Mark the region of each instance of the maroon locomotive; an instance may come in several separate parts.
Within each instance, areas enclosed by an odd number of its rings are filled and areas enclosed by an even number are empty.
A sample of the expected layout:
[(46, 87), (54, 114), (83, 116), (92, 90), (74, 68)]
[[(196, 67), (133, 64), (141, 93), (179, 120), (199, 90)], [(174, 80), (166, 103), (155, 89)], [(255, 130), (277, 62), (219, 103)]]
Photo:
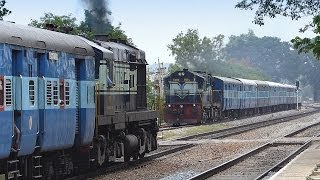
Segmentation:
[(164, 78), (165, 92), (165, 101), (166, 101), (164, 110), (165, 118), (166, 122), (170, 125), (198, 124), (202, 122), (203, 117), (203, 113), (205, 102), (208, 98), (205, 97), (209, 95), (207, 89), (209, 86), (208, 81), (208, 75), (204, 73), (198, 72), (192, 72), (185, 69), (182, 71), (177, 71)]

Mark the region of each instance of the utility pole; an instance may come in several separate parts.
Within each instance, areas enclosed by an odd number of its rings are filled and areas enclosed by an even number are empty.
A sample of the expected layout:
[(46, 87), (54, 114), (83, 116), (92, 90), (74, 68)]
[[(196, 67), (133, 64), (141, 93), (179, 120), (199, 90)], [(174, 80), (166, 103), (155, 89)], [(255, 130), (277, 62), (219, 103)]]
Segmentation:
[(163, 83), (163, 76), (164, 78), (166, 68), (164, 67), (163, 63), (160, 63), (159, 57), (158, 59), (158, 67), (156, 71), (156, 79), (158, 83), (159, 87), (159, 91), (160, 97), (163, 97), (164, 86)]
[(296, 105), (297, 110), (299, 110), (299, 88), (300, 84), (299, 81), (296, 81), (296, 102), (297, 100)]
[(157, 109), (160, 113), (160, 118), (163, 119), (163, 105), (162, 101), (164, 92), (163, 78), (164, 78), (166, 68), (164, 67), (163, 63), (160, 63), (159, 57), (158, 59), (158, 67), (155, 74), (155, 88), (157, 92), (156, 99), (156, 111)]

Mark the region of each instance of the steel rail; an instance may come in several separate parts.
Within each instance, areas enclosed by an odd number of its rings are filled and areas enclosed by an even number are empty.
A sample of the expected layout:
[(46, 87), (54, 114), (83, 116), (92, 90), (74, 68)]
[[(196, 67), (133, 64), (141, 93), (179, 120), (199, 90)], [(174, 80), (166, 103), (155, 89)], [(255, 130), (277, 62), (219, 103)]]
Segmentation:
[(234, 127), (222, 129), (220, 130), (207, 132), (193, 135), (187, 136), (181, 138), (173, 139), (180, 141), (185, 140), (189, 140), (201, 137), (207, 136), (211, 136), (212, 139), (216, 138), (220, 138), (245, 132), (251, 130), (276, 124), (281, 123), (300, 118), (312, 115), (318, 113), (319, 113), (320, 109), (315, 110), (304, 113), (294, 115), (285, 117), (281, 117), (269, 120), (253, 123)]
[(109, 172), (113, 172), (130, 167), (138, 166), (139, 165), (146, 162), (168, 155), (184, 150), (191, 148), (195, 146), (194, 144), (186, 144), (188, 145), (183, 145), (175, 148), (159, 152), (160, 153), (150, 154), (150, 155), (138, 160), (127, 162), (120, 162), (107, 167), (101, 167), (96, 170), (91, 171), (78, 175), (68, 178), (65, 179), (70, 180), (74, 180), (85, 179), (97, 176)]

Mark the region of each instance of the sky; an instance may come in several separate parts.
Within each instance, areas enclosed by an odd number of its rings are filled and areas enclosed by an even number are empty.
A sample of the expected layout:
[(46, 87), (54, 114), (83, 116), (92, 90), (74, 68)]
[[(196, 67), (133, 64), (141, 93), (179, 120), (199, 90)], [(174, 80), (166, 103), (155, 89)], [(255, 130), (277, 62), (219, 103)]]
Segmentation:
[[(273, 36), (281, 38), (284, 41), (289, 41), (298, 35), (304, 37), (312, 37), (315, 35), (311, 32), (307, 32), (303, 34), (298, 32), (301, 27), (311, 21), (311, 17), (306, 17), (298, 21), (293, 21), (289, 18), (279, 17), (275, 19), (265, 19), (265, 26), (259, 26), (252, 23), (254, 16), (254, 12), (235, 9), (235, 5), (239, 0), (168, 0), (141, 0), (137, 1), (129, 0), (109, 0), (109, 8), (113, 14), (111, 18), (113, 26), (122, 23), (122, 28), (128, 36), (132, 38), (135, 45), (146, 52), (147, 61), (153, 65), (158, 59), (162, 62), (170, 63), (174, 63), (174, 57), (170, 55), (167, 46), (178, 33), (185, 32), (190, 28), (198, 30), (201, 36), (213, 37), (222, 34), (228, 37), (232, 35), (239, 35), (248, 32), (249, 28), (253, 30), (257, 36), (261, 37), (266, 36)], [(11, 15), (4, 17), (4, 20), (26, 25), (33, 19), (39, 19), (46, 12), (52, 12), (53, 14), (60, 15), (72, 14), (79, 21), (84, 20), (83, 10), (85, 5), (79, 0), (30, 0), (26, 1), (16, 0), (7, 0), (6, 8), (12, 11)]]

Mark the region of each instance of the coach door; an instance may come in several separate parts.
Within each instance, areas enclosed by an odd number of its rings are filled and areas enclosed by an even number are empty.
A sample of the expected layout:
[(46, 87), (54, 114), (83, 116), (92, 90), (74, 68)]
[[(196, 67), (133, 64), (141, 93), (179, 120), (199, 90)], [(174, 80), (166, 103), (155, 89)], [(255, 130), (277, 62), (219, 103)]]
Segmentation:
[(45, 53), (37, 53), (37, 67), (38, 85), (38, 96), (39, 114), (39, 119), (41, 119), (39, 126), (41, 131), (44, 132), (44, 121), (46, 121), (45, 116), (45, 110), (46, 104), (45, 106), (46, 100), (46, 88), (45, 75), (45, 71), (46, 55)]
[(23, 52), (20, 50), (12, 50), (12, 65), (13, 87), (16, 87), (12, 89), (13, 91), (13, 99), (14, 97), (13, 105), (14, 103), (13, 111), (14, 109), (13, 117), (14, 123), (18, 128), (20, 131), (21, 133), (21, 125), (22, 109), (21, 105), (22, 101), (22, 74), (21, 76), (22, 70), (22, 66)]

